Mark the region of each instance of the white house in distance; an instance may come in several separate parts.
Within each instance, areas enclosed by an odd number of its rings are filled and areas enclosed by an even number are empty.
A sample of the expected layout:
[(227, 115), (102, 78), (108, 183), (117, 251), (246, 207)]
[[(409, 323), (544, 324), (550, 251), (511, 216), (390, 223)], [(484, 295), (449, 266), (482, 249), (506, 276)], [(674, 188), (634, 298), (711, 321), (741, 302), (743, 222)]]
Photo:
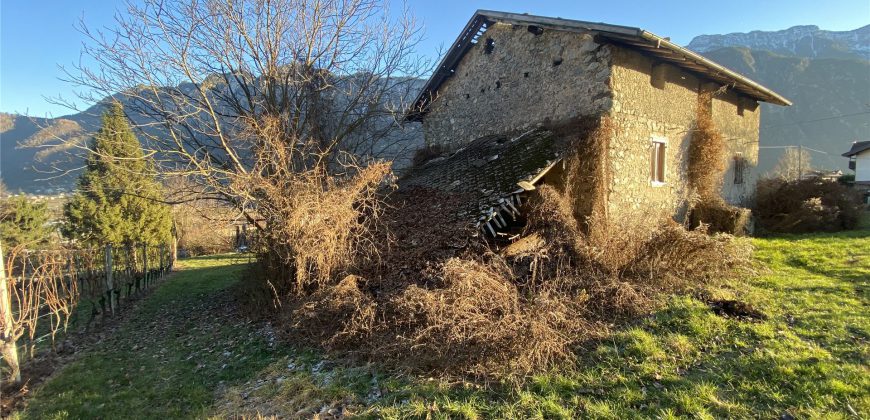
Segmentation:
[(849, 168), (855, 171), (855, 185), (870, 185), (870, 141), (855, 141), (852, 145), (850, 150), (842, 155), (849, 158)]

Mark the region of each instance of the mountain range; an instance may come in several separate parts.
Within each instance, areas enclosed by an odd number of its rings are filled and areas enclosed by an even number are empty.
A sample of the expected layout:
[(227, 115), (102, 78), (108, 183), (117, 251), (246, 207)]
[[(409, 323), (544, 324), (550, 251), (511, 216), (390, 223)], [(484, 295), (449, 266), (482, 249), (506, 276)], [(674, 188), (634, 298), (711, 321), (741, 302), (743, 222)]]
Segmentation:
[[(795, 104), (789, 108), (762, 103), (760, 172), (767, 172), (774, 166), (785, 147), (801, 145), (820, 151), (813, 154), (814, 167), (846, 170), (846, 160), (840, 156), (854, 140), (870, 140), (870, 25), (850, 31), (826, 31), (814, 26), (797, 26), (779, 31), (757, 31), (719, 35), (700, 35), (687, 44), (689, 48), (757, 81), (790, 99)], [(81, 140), (98, 128), (103, 105), (98, 104), (83, 112), (53, 119), (33, 118), (12, 114), (0, 114), (0, 176), (9, 190), (33, 193), (53, 193), (70, 189), (75, 183), (75, 175), (59, 175), (82, 166), (82, 159), (65, 146), (64, 140)], [(417, 128), (400, 134), (416, 144), (422, 144), (421, 131)]]
[(849, 149), (851, 142), (870, 139), (870, 24), (851, 31), (824, 31), (815, 26), (797, 26), (782, 31), (738, 33), (722, 35), (704, 35), (693, 38), (688, 47), (782, 94), (793, 102), (793, 106), (785, 107), (763, 103), (761, 115), (761, 144), (759, 170), (763, 173), (771, 170), (783, 152), (783, 147), (800, 145), (819, 150), (811, 152), (814, 167), (847, 171), (847, 160), (839, 155)]

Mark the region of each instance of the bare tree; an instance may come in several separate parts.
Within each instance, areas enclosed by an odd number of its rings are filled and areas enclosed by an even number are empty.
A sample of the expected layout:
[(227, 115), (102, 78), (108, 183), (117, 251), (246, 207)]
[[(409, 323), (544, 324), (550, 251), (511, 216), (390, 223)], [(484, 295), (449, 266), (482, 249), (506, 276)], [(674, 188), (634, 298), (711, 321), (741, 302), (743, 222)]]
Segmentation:
[(774, 176), (790, 181), (799, 180), (803, 174), (811, 170), (812, 161), (809, 151), (794, 147), (789, 147), (785, 149), (783, 154), (773, 170)]
[[(360, 175), (379, 159), (400, 155), (405, 147), (402, 136), (397, 136), (403, 110), (419, 86), (417, 77), (427, 72), (427, 63), (413, 54), (420, 37), (418, 26), (405, 8), (396, 15), (390, 13), (387, 1), (369, 0), (146, 0), (128, 3), (126, 13), (117, 15), (115, 27), (96, 31), (82, 24), (81, 30), (91, 41), (83, 50), (97, 65), (69, 70), (67, 79), (86, 92), (82, 98), (92, 103), (109, 94), (124, 103), (126, 114), (141, 131), (146, 156), (159, 162), (155, 168), (165, 174), (184, 176), (195, 185), (196, 197), (226, 201), (243, 213), (250, 223), (262, 230), (271, 225), (284, 232), (290, 215), (306, 213), (285, 207), (300, 203), (283, 198), (302, 184), (328, 194), (332, 190), (358, 193), (360, 199), (341, 202), (358, 215), (375, 215), (372, 190), (391, 178), (379, 163), (368, 174)], [(281, 257), (290, 264), (297, 258), (289, 254)]]

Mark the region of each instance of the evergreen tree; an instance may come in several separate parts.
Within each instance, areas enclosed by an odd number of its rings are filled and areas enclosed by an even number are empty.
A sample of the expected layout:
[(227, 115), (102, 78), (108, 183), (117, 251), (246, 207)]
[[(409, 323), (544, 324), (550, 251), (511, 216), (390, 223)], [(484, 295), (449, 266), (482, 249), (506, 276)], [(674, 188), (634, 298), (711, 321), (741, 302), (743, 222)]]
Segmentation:
[(120, 104), (115, 102), (103, 116), (102, 127), (92, 140), (85, 170), (78, 181), (77, 190), (64, 209), (66, 219), (64, 233), (69, 237), (97, 245), (108, 243), (130, 247), (136, 244), (156, 245), (169, 242), (171, 235), (171, 215), (169, 206), (160, 202), (163, 198), (162, 188), (155, 178), (153, 164), (143, 154), (140, 143), (130, 128)]
[(0, 240), (4, 247), (14, 248), (20, 246), (34, 248), (47, 244), (51, 239), (53, 229), (50, 223), (50, 215), (46, 203), (32, 201), (23, 196), (16, 196), (3, 199), (0, 203)]

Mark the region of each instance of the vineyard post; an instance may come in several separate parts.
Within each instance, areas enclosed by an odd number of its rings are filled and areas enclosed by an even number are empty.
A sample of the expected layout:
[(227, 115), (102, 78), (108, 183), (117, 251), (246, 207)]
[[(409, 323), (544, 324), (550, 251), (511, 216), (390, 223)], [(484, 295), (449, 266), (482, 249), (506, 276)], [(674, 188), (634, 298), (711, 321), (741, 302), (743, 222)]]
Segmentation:
[(13, 321), (11, 297), (8, 282), (5, 271), (5, 261), (3, 257), (2, 246), (0, 244), (0, 312), (2, 312), (3, 331), (2, 338), (2, 354), (8, 365), (10, 370), (10, 378), (16, 384), (21, 382), (21, 375), (18, 355), (16, 343), (14, 339), (14, 325)]
[(161, 278), (165, 273), (165, 262), (164, 258), (165, 254), (165, 244), (161, 242), (160, 249), (160, 256), (159, 260), (160, 268), (160, 272)]
[(144, 287), (148, 288), (149, 284), (148, 264), (147, 259), (148, 261), (147, 250), (147, 245), (143, 243), (142, 247), (143, 251), (143, 271)]
[(113, 280), (113, 266), (112, 245), (108, 243), (105, 247), (105, 262), (106, 284), (108, 291), (109, 304), (110, 310), (113, 316), (115, 313), (116, 305), (115, 298)]

